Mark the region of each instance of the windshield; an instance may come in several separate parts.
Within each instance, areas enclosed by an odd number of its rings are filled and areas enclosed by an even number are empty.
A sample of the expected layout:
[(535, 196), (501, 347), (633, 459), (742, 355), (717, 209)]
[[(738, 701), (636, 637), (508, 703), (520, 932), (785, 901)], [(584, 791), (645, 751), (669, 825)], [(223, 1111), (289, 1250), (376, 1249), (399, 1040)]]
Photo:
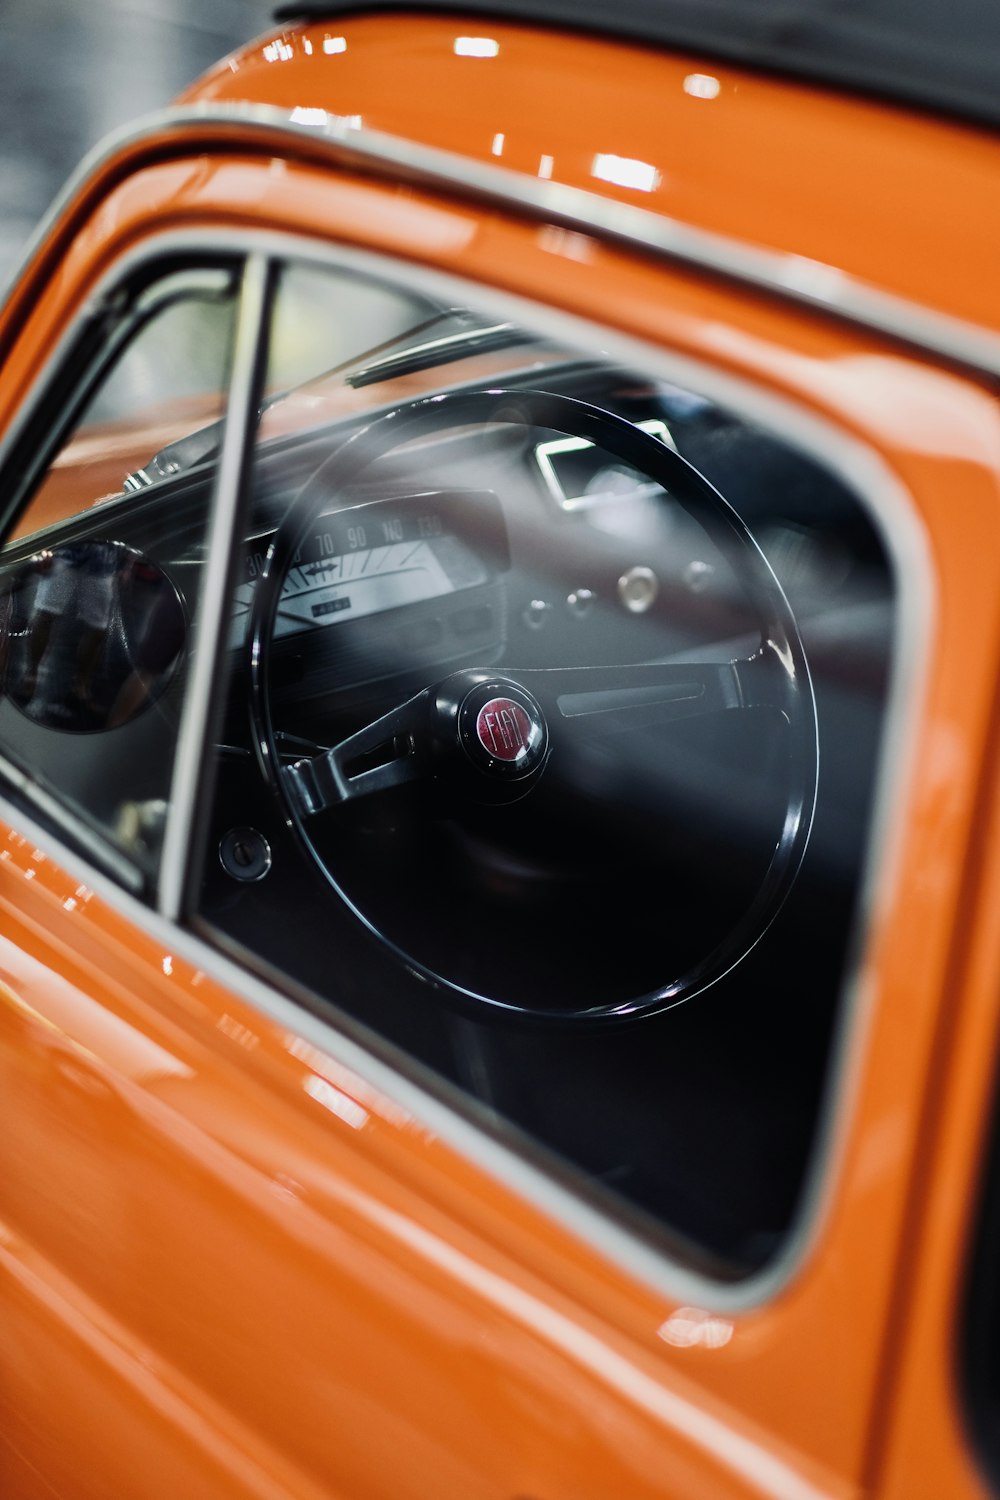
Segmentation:
[[(353, 403), (346, 392), (399, 381), (453, 363), (516, 347), (526, 347), (539, 342), (514, 323), (489, 319), (462, 307), (442, 308), (390, 337), (357, 352), (301, 382), (269, 392), (261, 403), (261, 436), (273, 436), (330, 421), (370, 402)], [(221, 444), (222, 420), (186, 434), (157, 450), (146, 464), (125, 476), (124, 490), (135, 491), (216, 458)], [(510, 361), (502, 361), (498, 369), (508, 370)], [(480, 366), (477, 375), (491, 373)], [(421, 394), (418, 390), (398, 395)]]

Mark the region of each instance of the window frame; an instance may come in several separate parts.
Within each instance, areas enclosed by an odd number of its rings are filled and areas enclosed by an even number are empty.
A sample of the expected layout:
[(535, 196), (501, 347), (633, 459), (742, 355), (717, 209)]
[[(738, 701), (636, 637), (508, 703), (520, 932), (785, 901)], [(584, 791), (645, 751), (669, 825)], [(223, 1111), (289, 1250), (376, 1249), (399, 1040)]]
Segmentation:
[[(247, 499), (245, 477), (254, 439), (254, 390), (266, 352), (267, 319), (276, 271), (286, 259), (406, 282), (433, 298), (470, 300), (487, 310), (576, 344), (599, 344), (610, 358), (641, 366), (676, 383), (696, 387), (744, 417), (784, 434), (843, 481), (866, 509), (887, 549), (897, 586), (896, 634), (881, 753), (858, 904), (862, 935), (885, 870), (901, 785), (900, 764), (909, 765), (934, 614), (933, 573), (915, 506), (898, 477), (866, 442), (801, 405), (696, 359), (507, 292), (382, 253), (288, 231), (220, 230), (216, 233), (161, 231), (121, 258), (100, 280), (96, 303), (135, 269), (179, 253), (230, 255), (256, 278), (249, 306), (238, 309), (223, 449), (208, 516), (213, 583), (207, 572), (202, 590), (217, 589), (211, 618), (199, 626), (196, 644), (201, 669), (190, 674), (171, 792), (171, 825), (183, 826), (164, 850), (152, 908), (134, 904), (141, 889), (98, 859), (100, 893), (140, 927), (151, 927), (180, 953), (266, 1014), (327, 1052), (402, 1106), (469, 1160), (656, 1291), (681, 1301), (709, 1303), (721, 1311), (742, 1311), (771, 1303), (792, 1278), (814, 1244), (836, 1185), (837, 1156), (850, 1100), (844, 1085), (851, 1059), (861, 1040), (860, 942), (843, 981), (819, 1122), (797, 1215), (779, 1253), (761, 1270), (731, 1284), (685, 1266), (588, 1201), (584, 1192), (532, 1159), (532, 1149), (492, 1135), (462, 1107), (458, 1094), (430, 1079), (412, 1060), (359, 1027), (327, 1000), (317, 1015), (317, 997), (284, 975), (277, 983), (264, 962), (206, 936), (195, 914), (204, 851), (191, 835), (208, 793), (205, 752), (218, 707), (215, 690), (226, 640), (224, 598), (236, 575), (240, 519)], [(0, 445), (0, 479), (35, 421), (43, 420), (67, 351), (95, 314), (92, 297), (51, 356)], [(73, 836), (73, 817), (38, 808), (69, 841), (70, 863), (95, 859), (93, 845)], [(23, 781), (0, 749), (0, 816), (5, 815), (4, 780), (23, 793)], [(0, 519), (0, 536), (12, 522), (9, 506)], [(50, 834), (35, 828), (39, 841), (50, 841)]]
[[(0, 544), (27, 511), (52, 462), (74, 431), (90, 400), (144, 329), (162, 312), (189, 295), (183, 291), (168, 291), (143, 306), (143, 297), (174, 270), (227, 270), (233, 279), (234, 319), (226, 382), (222, 390), (224, 434), (229, 428), (228, 412), (233, 393), (240, 317), (247, 297), (248, 255), (208, 251), (204, 244), (191, 250), (126, 257), (106, 274), (67, 329), (0, 446), (0, 485), (9, 472), (15, 476), (7, 499), (0, 510)], [(47, 820), (125, 888), (152, 901), (162, 878), (151, 881), (146, 871), (112, 840), (103, 824), (87, 818), (86, 809), (67, 804), (56, 789), (30, 777), (0, 745), (0, 771)], [(213, 524), (218, 475), (213, 480), (208, 509), (208, 526)], [(176, 790), (176, 759), (171, 778), (171, 808)], [(195, 623), (195, 649), (201, 632), (200, 620)], [(201, 263), (175, 267), (175, 260)]]

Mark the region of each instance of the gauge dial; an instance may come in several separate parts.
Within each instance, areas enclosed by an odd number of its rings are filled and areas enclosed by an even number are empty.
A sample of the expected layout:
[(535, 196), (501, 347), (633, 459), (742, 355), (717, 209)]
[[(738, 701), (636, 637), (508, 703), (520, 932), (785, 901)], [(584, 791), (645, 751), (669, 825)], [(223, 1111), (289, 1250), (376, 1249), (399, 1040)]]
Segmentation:
[(348, 619), (353, 619), (452, 593), (458, 588), (487, 580), (485, 570), (468, 548), (455, 537), (443, 536), (430, 540), (392, 542), (296, 565), (289, 571), (278, 606), (275, 633), (279, 637)]
[[(506, 540), (495, 495), (478, 493), (446, 492), (372, 503), (319, 517), (284, 580), (275, 620), (275, 638), (286, 637), (441, 597), (488, 582), (507, 563)], [(256, 584), (264, 568), (268, 537), (263, 537), (248, 551), (245, 579), (236, 588), (231, 633), (232, 645), (242, 642)]]

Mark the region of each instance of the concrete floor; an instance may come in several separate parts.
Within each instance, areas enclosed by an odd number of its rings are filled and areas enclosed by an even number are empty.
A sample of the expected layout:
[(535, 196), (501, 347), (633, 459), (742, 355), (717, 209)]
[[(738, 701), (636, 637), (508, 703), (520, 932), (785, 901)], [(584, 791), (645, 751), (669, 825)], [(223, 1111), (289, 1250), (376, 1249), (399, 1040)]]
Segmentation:
[(0, 0), (0, 241), (0, 288), (7, 282), (36, 223), (85, 153), (111, 129), (170, 102), (180, 89), (221, 56), (268, 28), (275, 0)]

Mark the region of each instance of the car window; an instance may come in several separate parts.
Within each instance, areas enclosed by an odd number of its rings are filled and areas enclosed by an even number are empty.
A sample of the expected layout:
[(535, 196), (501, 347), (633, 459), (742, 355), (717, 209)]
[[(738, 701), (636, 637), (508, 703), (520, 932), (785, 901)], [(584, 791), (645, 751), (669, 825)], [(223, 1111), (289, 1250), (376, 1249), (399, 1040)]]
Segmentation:
[[(288, 266), (279, 281), (235, 594), (198, 917), (200, 929), (403, 1054), (459, 1107), (606, 1208), (609, 1217), (717, 1277), (738, 1277), (774, 1261), (802, 1204), (853, 937), (891, 662), (895, 599), (890, 561), (864, 504), (833, 471), (780, 433), (757, 426), (706, 393), (468, 309), (387, 349), (384, 325), (364, 329), (363, 277)], [(293, 291), (306, 274), (330, 281), (324, 303), (358, 308), (353, 341), (369, 353), (345, 364), (335, 313), (314, 318), (309, 341), (330, 351), (325, 371), (290, 389), (281, 370)]]
[(168, 808), (174, 751), (199, 601), (199, 579), (212, 486), (211, 471), (174, 487), (168, 507), (158, 502), (158, 488), (177, 466), (143, 467), (152, 454), (208, 424), (219, 424), (224, 410), (238, 283), (236, 265), (174, 265), (113, 291), (93, 326), (87, 324), (0, 480), (8, 506), (21, 502), (20, 514), (0, 555), (3, 697), (0, 703), (0, 752), (38, 809), (63, 814), (60, 825), (77, 832), (91, 853), (107, 849), (116, 873), (154, 874)]
[(451, 310), (436, 301), (402, 288), (368, 280), (332, 277), (321, 269), (306, 264), (287, 267), (282, 280), (282, 293), (274, 308), (265, 391), (269, 400), (283, 390), (298, 386), (334, 368), (359, 362), (371, 350), (400, 347), (418, 340), (425, 329), (435, 329), (447, 322)]

